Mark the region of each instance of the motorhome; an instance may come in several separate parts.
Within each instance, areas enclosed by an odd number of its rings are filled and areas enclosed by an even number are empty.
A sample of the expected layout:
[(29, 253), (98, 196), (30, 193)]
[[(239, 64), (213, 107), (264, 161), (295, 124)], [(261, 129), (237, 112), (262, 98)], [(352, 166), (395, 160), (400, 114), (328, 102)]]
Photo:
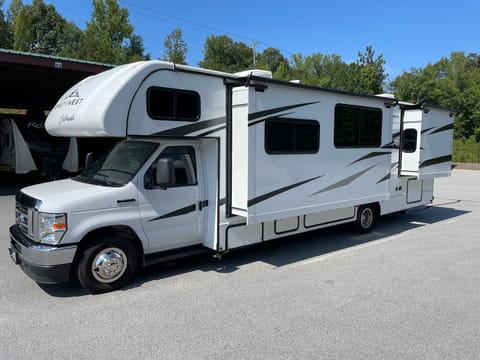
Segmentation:
[(69, 173), (74, 173), (78, 171), (78, 147), (76, 138), (54, 137), (48, 134), (45, 129), (45, 115), (43, 111), (39, 109), (30, 109), (28, 110), (18, 110), (13, 114), (2, 114), (0, 111), (0, 172), (9, 172), (17, 174), (24, 174), (35, 172), (47, 179), (54, 179)]
[(367, 96), (272, 79), (270, 72), (259, 70), (231, 74), (158, 61), (148, 61), (123, 65), (83, 80), (66, 92), (48, 115), (46, 127), (51, 135), (67, 137), (116, 137), (124, 138), (77, 177), (23, 188), (16, 198), (16, 224), (11, 227), (10, 257), (34, 280), (41, 283), (52, 283), (77, 279), (82, 286), (95, 293), (113, 290), (127, 283), (139, 267), (203, 251), (219, 256), (231, 250), (337, 224), (350, 223), (360, 232), (370, 232), (379, 216), (428, 204), (433, 200), (434, 178), (450, 175), (453, 128), (453, 111), (433, 106), (401, 103), (389, 95)]

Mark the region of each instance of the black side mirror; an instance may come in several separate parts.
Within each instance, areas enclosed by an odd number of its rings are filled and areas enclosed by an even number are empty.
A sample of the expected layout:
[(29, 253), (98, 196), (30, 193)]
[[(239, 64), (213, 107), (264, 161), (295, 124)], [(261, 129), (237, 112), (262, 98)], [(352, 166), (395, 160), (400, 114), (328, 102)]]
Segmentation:
[(86, 169), (89, 168), (94, 161), (94, 156), (93, 152), (88, 152), (90, 153), (87, 153), (85, 160), (84, 168)]
[(174, 185), (176, 181), (174, 164), (172, 158), (163, 158), (158, 161), (155, 174), (155, 181), (156, 185), (165, 189), (169, 186)]

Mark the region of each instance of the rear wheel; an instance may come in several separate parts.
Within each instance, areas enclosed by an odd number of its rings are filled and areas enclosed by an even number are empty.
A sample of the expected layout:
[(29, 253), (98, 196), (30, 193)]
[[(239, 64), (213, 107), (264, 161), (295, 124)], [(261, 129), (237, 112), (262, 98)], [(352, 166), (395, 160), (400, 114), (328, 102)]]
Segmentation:
[(366, 233), (370, 232), (373, 228), (377, 220), (377, 212), (376, 208), (373, 204), (364, 205), (358, 208), (357, 217), (353, 225), (353, 230), (358, 233)]
[(126, 284), (133, 276), (136, 270), (137, 264), (137, 257), (135, 249), (133, 245), (125, 239), (121, 238), (112, 239), (108, 238), (103, 238), (96, 243), (89, 246), (84, 249), (81, 257), (76, 266), (76, 275), (79, 282), (83, 287), (94, 293), (101, 293), (111, 291), (119, 288)]

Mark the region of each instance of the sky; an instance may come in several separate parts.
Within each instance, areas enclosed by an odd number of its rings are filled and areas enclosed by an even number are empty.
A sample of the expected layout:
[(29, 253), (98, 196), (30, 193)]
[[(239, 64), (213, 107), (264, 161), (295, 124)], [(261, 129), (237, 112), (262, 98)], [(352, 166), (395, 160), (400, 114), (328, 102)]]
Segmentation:
[[(456, 51), (480, 54), (480, 0), (439, 1), (429, 0), (405, 0), (401, 1), (375, 0), (352, 1), (296, 0), (244, 0), (240, 1), (222, 0), (118, 0), (119, 5), (129, 10), (131, 24), (135, 27), (134, 33), (142, 36), (146, 50), (153, 59), (162, 58), (164, 53), (163, 40), (174, 28), (181, 28), (187, 47), (187, 63), (195, 67), (202, 60), (205, 40), (210, 35), (226, 35), (233, 39), (250, 45), (255, 44), (256, 51), (260, 52), (269, 47), (278, 48), (285, 57), (290, 59), (292, 55), (300, 53), (305, 56), (316, 53), (340, 55), (344, 62), (356, 61), (359, 51), (364, 52), (367, 46), (371, 46), (377, 56), (381, 54), (386, 62), (386, 71), (390, 80), (413, 67), (424, 67), (429, 63), (434, 63)], [(83, 30), (92, 12), (92, 0), (43, 0), (48, 4), (53, 4), (58, 12), (68, 21), (73, 21)], [(23, 0), (24, 4), (29, 4), (32, 0)], [(11, 1), (5, 0), (5, 8)]]

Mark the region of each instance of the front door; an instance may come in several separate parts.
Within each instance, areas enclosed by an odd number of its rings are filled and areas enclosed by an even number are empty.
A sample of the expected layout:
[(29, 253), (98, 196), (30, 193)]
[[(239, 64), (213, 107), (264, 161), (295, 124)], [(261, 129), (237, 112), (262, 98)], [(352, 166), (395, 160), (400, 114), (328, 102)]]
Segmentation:
[[(203, 210), (205, 193), (205, 188), (200, 149), (198, 143), (193, 145), (171, 146), (166, 146), (145, 174), (143, 184), (139, 184), (140, 210), (143, 228), (149, 240), (149, 253), (179, 248), (202, 243), (204, 236), (206, 212)], [(157, 161), (162, 158), (171, 158), (175, 168), (175, 184), (166, 188), (161, 188), (155, 185), (154, 178)]]

